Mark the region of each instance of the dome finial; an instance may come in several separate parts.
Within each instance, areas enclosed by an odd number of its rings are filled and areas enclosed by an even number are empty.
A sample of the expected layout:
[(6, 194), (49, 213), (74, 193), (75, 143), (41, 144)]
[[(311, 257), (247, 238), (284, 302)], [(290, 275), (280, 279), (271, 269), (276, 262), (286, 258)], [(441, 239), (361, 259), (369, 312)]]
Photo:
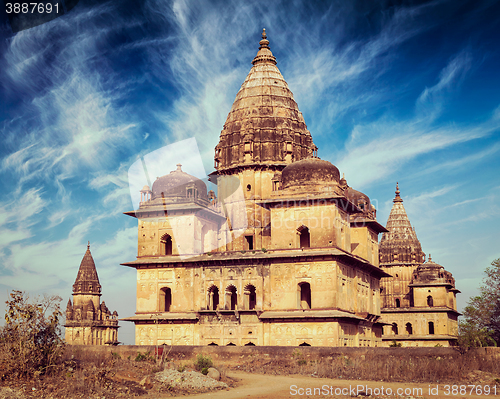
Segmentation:
[(87, 249), (89, 250), (90, 248), (90, 241), (88, 241)]
[(258, 63), (271, 63), (276, 65), (276, 59), (273, 55), (270, 49), (269, 45), (269, 41), (267, 38), (267, 33), (264, 27), (262, 34), (262, 38), (259, 43), (260, 47), (258, 52), (252, 63), (254, 65)]
[(397, 202), (403, 202), (402, 197), (401, 199), (400, 194), (398, 182), (397, 181), (396, 188), (395, 195), (396, 193), (396, 195), (393, 201), (394, 203)]
[(181, 168), (182, 164), (179, 163), (175, 166), (177, 166), (177, 171), (182, 171)]
[(429, 253), (428, 263), (432, 262), (431, 254)]

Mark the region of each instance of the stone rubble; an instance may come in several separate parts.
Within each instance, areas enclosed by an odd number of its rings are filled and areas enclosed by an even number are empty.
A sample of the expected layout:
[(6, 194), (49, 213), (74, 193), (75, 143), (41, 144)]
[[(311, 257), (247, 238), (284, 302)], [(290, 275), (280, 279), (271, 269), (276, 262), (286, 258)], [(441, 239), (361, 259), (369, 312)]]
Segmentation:
[(180, 372), (176, 370), (167, 369), (163, 371), (155, 374), (154, 378), (161, 383), (170, 385), (172, 387), (176, 388), (200, 390), (209, 389), (224, 389), (229, 387), (226, 383), (219, 381), (195, 371), (188, 371)]

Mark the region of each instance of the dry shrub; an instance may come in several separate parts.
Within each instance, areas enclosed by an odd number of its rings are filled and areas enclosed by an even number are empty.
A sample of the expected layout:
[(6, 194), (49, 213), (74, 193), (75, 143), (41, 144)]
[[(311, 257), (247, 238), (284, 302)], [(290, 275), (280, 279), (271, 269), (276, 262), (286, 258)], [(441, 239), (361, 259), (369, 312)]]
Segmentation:
[(7, 311), (5, 315), (5, 325), (0, 330), (0, 380), (12, 378), (29, 378), (50, 372), (59, 363), (64, 347), (63, 341), (60, 337), (60, 327), (59, 322), (61, 315), (59, 304), (61, 298), (56, 296), (40, 298), (30, 301), (26, 294), (20, 291), (13, 291), (10, 295), (11, 299), (7, 302)]

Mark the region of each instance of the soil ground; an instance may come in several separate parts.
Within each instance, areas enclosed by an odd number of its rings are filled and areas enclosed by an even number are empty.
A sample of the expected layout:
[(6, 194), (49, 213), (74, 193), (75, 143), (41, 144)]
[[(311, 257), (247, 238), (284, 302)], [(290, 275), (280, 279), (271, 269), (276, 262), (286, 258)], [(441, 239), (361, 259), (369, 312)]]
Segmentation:
[[(316, 395), (307, 395), (305, 389), (302, 395), (298, 388), (320, 388), (324, 386), (342, 389), (347, 392), (351, 387), (355, 390), (358, 385), (372, 389), (384, 387), (384, 395), (378, 395), (372, 394), (371, 397), (390, 398), (432, 398), (439, 399), (454, 398), (483, 399), (488, 396), (494, 398), (495, 396), (492, 387), (489, 395), (469, 394), (470, 387), (465, 395), (453, 395), (450, 388), (450, 394), (446, 396), (447, 389), (444, 384), (432, 384), (424, 383), (414, 384), (393, 382), (389, 383), (378, 381), (339, 380), (309, 377), (300, 375), (288, 376), (279, 376), (247, 373), (243, 372), (228, 371), (225, 376), (234, 380), (236, 386), (227, 390), (187, 396), (193, 398), (228, 399), (247, 398), (258, 399), (307, 398), (352, 398), (351, 393), (347, 395), (322, 395), (319, 389)], [(429, 387), (435, 390), (438, 385), (437, 395), (429, 394)], [(500, 397), (500, 386), (497, 386), (497, 393), (496, 397)], [(396, 393), (398, 388), (403, 390), (402, 396)], [(393, 395), (387, 395), (388, 388), (392, 390)], [(421, 393), (414, 388), (422, 388)], [(404, 394), (405, 388), (409, 394)], [(356, 396), (362, 397), (366, 396), (361, 394)]]

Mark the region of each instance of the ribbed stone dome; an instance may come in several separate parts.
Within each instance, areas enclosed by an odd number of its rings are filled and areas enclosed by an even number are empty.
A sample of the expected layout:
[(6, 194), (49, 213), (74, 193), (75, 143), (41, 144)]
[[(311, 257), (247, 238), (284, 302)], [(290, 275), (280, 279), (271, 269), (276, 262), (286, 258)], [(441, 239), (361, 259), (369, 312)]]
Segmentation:
[[(181, 170), (181, 166), (179, 163), (176, 170), (156, 179), (152, 186), (152, 200), (159, 198), (184, 198), (188, 197), (188, 188), (194, 188), (197, 190), (197, 195), (202, 198), (207, 198), (207, 186), (203, 181)], [(196, 195), (193, 191), (192, 196)]]
[(293, 186), (298, 186), (324, 184), (338, 184), (340, 178), (340, 174), (338, 168), (330, 162), (316, 158), (308, 158), (293, 163), (287, 166), (283, 169), (281, 177), (283, 189), (286, 189)]
[(412, 282), (414, 284), (421, 284), (444, 283), (448, 283), (455, 287), (455, 281), (451, 273), (445, 270), (444, 267), (432, 261), (430, 254), (429, 259), (426, 263), (421, 264), (414, 272)]
[(357, 206), (362, 208), (364, 210), (370, 210), (371, 208), (371, 202), (368, 196), (365, 194), (350, 187), (348, 187), (346, 191), (346, 196), (349, 200), (351, 202)]
[(217, 170), (223, 170), (245, 164), (274, 164), (283, 165), (309, 157), (314, 154), (317, 149), (313, 142), (302, 115), (287, 84), (276, 65), (276, 60), (270, 49), (265, 30), (264, 31), (259, 50), (253, 61), (253, 66), (241, 87), (230, 111), (220, 136), (220, 140), (215, 150), (215, 165)]
[(91, 254), (90, 249), (90, 241), (87, 246), (87, 249), (81, 262), (75, 283), (73, 285), (73, 293), (95, 293), (99, 294), (101, 291), (101, 287), (97, 273), (95, 263)]

